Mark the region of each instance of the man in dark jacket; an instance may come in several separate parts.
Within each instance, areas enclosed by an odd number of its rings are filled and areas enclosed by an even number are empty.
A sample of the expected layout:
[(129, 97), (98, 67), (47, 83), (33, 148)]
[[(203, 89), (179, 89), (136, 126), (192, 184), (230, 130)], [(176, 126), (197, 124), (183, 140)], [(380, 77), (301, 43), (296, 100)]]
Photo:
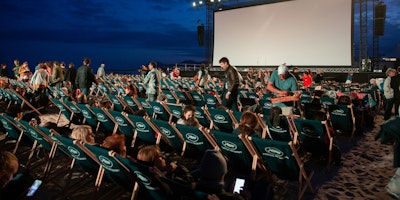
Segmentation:
[(91, 87), (93, 82), (95, 82), (95, 77), (91, 68), (89, 67), (90, 63), (90, 58), (86, 58), (83, 60), (83, 64), (82, 66), (78, 68), (75, 81), (76, 86), (80, 89), (83, 94), (88, 95), (89, 93), (90, 87)]
[(238, 111), (237, 103), (239, 87), (239, 75), (237, 69), (233, 66), (230, 65), (228, 58), (224, 57), (219, 60), (219, 61), (221, 68), (222, 68), (226, 71), (225, 75), (226, 79), (225, 84), (225, 88), (224, 95), (225, 93), (223, 104), (226, 108), (236, 111)]
[(70, 64), (69, 62), (69, 67), (66, 71), (65, 77), (65, 81), (67, 81), (71, 83), (73, 89), (76, 89), (76, 85), (75, 82), (77, 71), (74, 67), (74, 63), (72, 61)]

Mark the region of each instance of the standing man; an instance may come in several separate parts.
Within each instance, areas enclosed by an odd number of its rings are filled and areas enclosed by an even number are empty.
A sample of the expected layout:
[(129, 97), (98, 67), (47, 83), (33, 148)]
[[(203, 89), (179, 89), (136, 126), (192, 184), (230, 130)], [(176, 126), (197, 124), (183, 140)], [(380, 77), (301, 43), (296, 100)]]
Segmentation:
[(53, 64), (53, 68), (51, 78), (52, 85), (58, 88), (62, 87), (62, 84), (64, 80), (64, 74), (63, 70), (58, 61), (55, 61)]
[(100, 78), (104, 77), (105, 76), (105, 72), (104, 67), (105, 67), (105, 63), (104, 62), (102, 63), (101, 64), (97, 71), (97, 77)]
[(230, 65), (228, 58), (224, 57), (219, 60), (220, 65), (225, 71), (225, 75), (226, 81), (224, 95), (225, 93), (225, 97), (223, 101), (223, 105), (227, 108), (236, 111), (238, 111), (237, 103), (239, 87), (239, 73), (235, 67)]
[(205, 64), (201, 64), (199, 71), (195, 74), (197, 75), (196, 85), (200, 87), (204, 88), (205, 84), (207, 83), (208, 77), (208, 73), (206, 69), (206, 65)]
[(399, 116), (399, 112), (400, 98), (400, 92), (399, 88), (400, 84), (400, 75), (399, 70), (400, 72), (400, 65), (397, 69), (397, 75), (391, 77), (390, 86), (392, 89), (393, 87), (393, 99), (395, 112), (395, 116)]
[(95, 78), (91, 68), (89, 66), (91, 61), (90, 58), (84, 58), (82, 66), (78, 68), (76, 77), (75, 82), (76, 85), (81, 91), (84, 95), (88, 95), (88, 93), (93, 82), (95, 82)]
[(149, 71), (144, 79), (143, 83), (146, 85), (146, 92), (148, 101), (155, 101), (157, 94), (157, 92), (160, 87), (159, 88), (160, 80), (159, 73), (156, 68), (157, 68), (157, 64), (155, 61), (151, 61), (148, 66), (148, 69)]

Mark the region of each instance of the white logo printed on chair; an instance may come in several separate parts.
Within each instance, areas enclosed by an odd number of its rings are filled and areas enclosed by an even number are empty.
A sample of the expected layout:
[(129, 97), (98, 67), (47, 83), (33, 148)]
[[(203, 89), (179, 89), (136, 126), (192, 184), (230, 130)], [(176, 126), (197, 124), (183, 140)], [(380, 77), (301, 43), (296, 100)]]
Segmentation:
[(346, 116), (345, 111), (341, 109), (337, 109), (333, 111), (332, 114), (335, 115)]
[(29, 129), (29, 132), (31, 136), (37, 140), (44, 140), (42, 138), (38, 136), (37, 132), (31, 129)]
[(159, 188), (155, 188), (151, 186), (151, 179), (149, 178), (145, 175), (139, 171), (134, 171), (135, 175), (136, 173), (137, 178), (141, 180), (141, 181), (145, 186), (146, 188), (150, 190), (155, 190)]
[(146, 125), (145, 124), (141, 122), (138, 122), (134, 125), (136, 125), (136, 129), (143, 132), (148, 132), (147, 128), (146, 130)]
[(227, 122), (224, 116), (222, 115), (217, 114), (217, 115), (214, 116), (215, 121), (219, 123), (227, 123)]
[(221, 148), (228, 151), (235, 153), (242, 153), (242, 151), (237, 151), (237, 146), (236, 144), (229, 141), (225, 141), (225, 140), (221, 142), (222, 144)]
[(161, 108), (158, 106), (153, 106), (154, 113), (155, 112), (160, 114), (161, 113), (162, 114)]
[(208, 105), (209, 104), (215, 104), (215, 103), (214, 99), (210, 98), (208, 98), (206, 100)]
[(79, 151), (73, 147), (69, 146), (68, 145), (68, 150), (73, 158), (77, 159), (78, 160), (86, 160), (86, 157), (80, 157), (80, 151)]
[(102, 122), (106, 122), (109, 120), (101, 113), (96, 113), (97, 119)]
[(113, 162), (108, 159), (107, 157), (101, 155), (98, 157), (101, 164), (104, 168), (110, 171), (114, 172), (118, 172), (121, 170), (113, 168)]
[(116, 115), (115, 119), (118, 125), (123, 126), (127, 126), (127, 124), (125, 124), (125, 122), (121, 117), (117, 116)]
[(57, 104), (57, 106), (60, 110), (61, 111), (65, 111), (65, 107), (64, 109), (63, 105), (59, 104)]
[(85, 118), (89, 118), (90, 120), (91, 116), (87, 110), (82, 110), (82, 112)]
[(174, 135), (171, 135), (171, 133), (169, 129), (162, 127), (160, 127), (161, 132), (165, 135), (166, 135), (167, 138), (174, 138)]
[(184, 136), (186, 137), (186, 142), (194, 145), (202, 145), (203, 143), (204, 142), (199, 142), (199, 137), (196, 135), (192, 133), (188, 133)]
[(176, 117), (180, 117), (182, 115), (181, 112), (180, 112), (177, 110), (172, 110), (172, 114)]
[(262, 105), (265, 105), (263, 107), (267, 109), (271, 109), (272, 107), (272, 103), (270, 102), (266, 102)]
[(8, 124), (3, 118), (1, 121), (3, 125), (4, 128), (8, 130), (12, 129), (11, 128)]
[(270, 157), (274, 157), (280, 159), (289, 159), (288, 157), (284, 155), (284, 154), (280, 149), (273, 147), (267, 147), (263, 150), (266, 151), (262, 154)]

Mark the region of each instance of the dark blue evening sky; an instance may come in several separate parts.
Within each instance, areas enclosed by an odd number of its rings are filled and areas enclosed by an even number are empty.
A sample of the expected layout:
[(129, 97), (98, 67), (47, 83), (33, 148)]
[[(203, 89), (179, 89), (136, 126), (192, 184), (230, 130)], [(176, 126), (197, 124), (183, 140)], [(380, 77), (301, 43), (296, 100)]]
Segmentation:
[[(197, 39), (197, 26), (201, 23), (205, 23), (205, 7), (192, 8), (192, 1), (188, 0), (119, 0), (115, 1), (97, 0), (1, 0), (0, 5), (0, 62), (11, 66), (13, 58), (22, 61), (28, 61), (32, 69), (40, 61), (56, 60), (75, 63), (79, 67), (83, 58), (89, 56), (92, 60), (92, 67), (96, 70), (101, 61), (105, 61), (108, 72), (123, 69), (134, 69), (153, 60), (160, 63), (173, 64), (190, 60), (199, 62), (205, 60), (205, 47), (199, 47)], [(380, 38), (381, 51), (383, 55), (400, 57), (400, 0), (384, 0), (387, 7), (387, 13), (385, 35)]]

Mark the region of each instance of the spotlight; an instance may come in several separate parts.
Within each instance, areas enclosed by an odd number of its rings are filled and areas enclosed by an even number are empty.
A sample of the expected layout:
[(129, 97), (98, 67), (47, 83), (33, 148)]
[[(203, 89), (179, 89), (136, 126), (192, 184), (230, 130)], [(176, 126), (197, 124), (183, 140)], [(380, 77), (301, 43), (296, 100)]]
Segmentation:
[(203, 3), (203, 1), (199, 1), (199, 4), (202, 5)]
[(192, 4), (194, 8), (196, 6), (196, 2), (194, 2)]

